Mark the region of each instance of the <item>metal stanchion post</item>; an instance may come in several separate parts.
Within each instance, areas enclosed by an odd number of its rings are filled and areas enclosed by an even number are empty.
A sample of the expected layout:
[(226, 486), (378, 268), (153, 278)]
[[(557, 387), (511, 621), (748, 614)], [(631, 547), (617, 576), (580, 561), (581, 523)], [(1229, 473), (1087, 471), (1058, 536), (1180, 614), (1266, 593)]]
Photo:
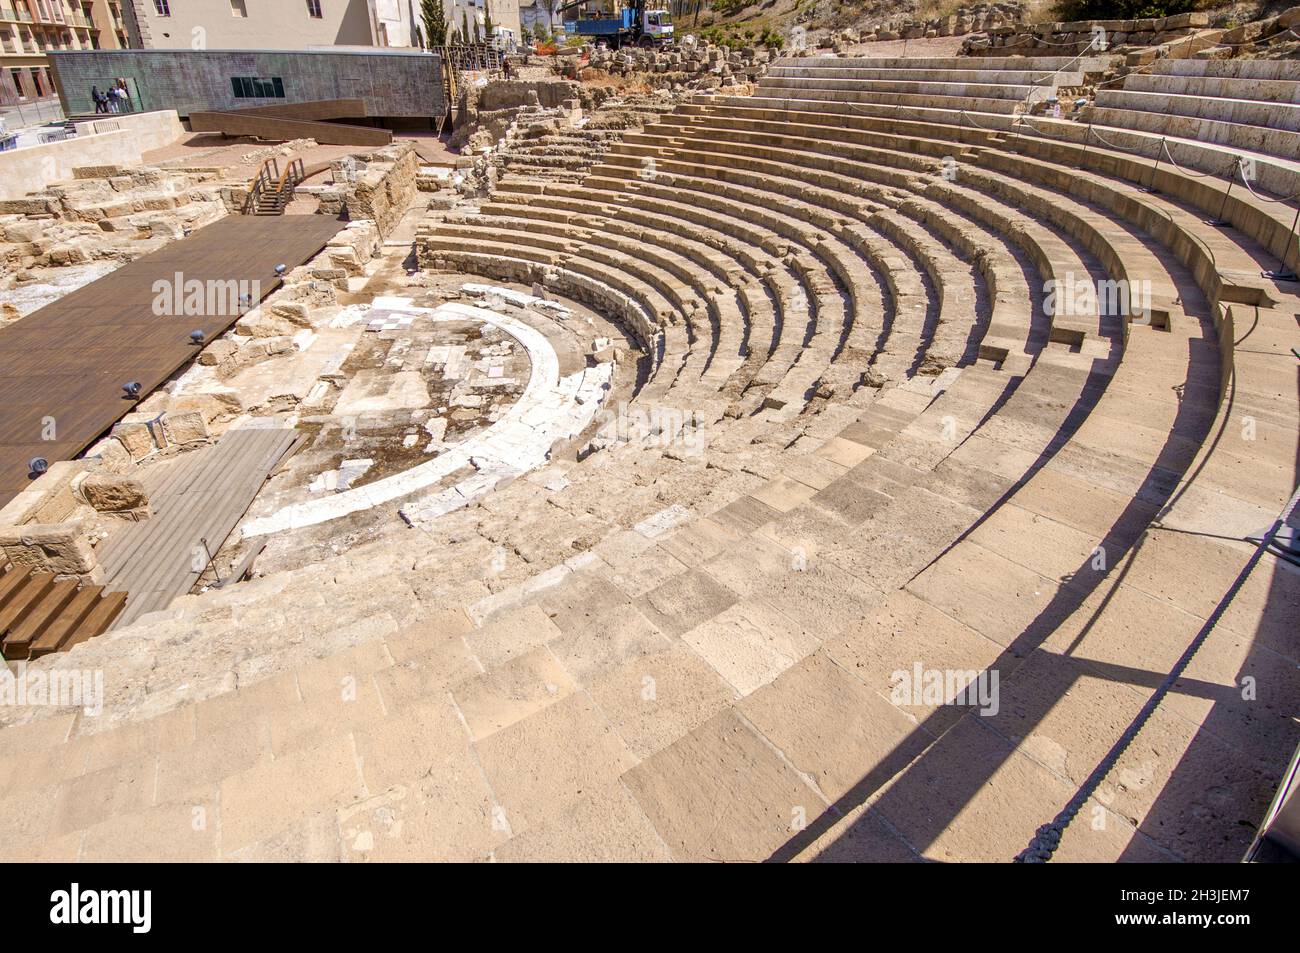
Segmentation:
[(1160, 190), (1156, 187), (1155, 182), (1161, 160), (1166, 147), (1166, 142), (1164, 138), (1161, 138), (1155, 162), (1150, 179), (1150, 184), (1139, 191), (1151, 194), (1159, 194)]
[(1226, 205), (1235, 182), (1236, 175), (1240, 168), (1241, 161), (1239, 158), (1234, 160), (1227, 188), (1223, 196), (1218, 214), (1215, 218), (1204, 220), (1206, 224), (1215, 227), (1227, 227), (1230, 223), (1223, 217), (1226, 210)]
[[(1263, 272), (1263, 277), (1278, 281), (1297, 282), (1300, 278), (1286, 263), (1284, 250), (1281, 260), (1281, 269)], [(1290, 245), (1295, 245), (1300, 249), (1300, 237), (1297, 233), (1297, 227), (1300, 223), (1300, 207), (1298, 207), (1290, 230), (1291, 238)]]

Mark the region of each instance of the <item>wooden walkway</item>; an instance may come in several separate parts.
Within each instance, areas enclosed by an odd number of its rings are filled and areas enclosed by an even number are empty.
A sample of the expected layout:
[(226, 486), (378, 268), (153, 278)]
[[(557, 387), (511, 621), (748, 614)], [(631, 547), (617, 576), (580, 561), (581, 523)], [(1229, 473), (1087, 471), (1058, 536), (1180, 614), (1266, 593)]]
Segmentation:
[[(209, 342), (232, 325), (240, 315), (159, 316), (154, 314), (155, 280), (173, 281), (178, 272), (187, 281), (256, 281), (262, 298), (280, 285), (274, 269), (280, 263), (291, 269), (313, 257), (346, 224), (324, 216), (253, 217), (234, 214), (133, 262), (0, 330), (0, 507), (29, 485), (28, 461), (37, 456), (52, 462), (75, 458), (137, 404), (124, 397), (123, 384), (140, 381), (142, 399), (198, 353), (189, 333), (201, 329)], [(55, 439), (46, 440), (52, 423)]]
[(106, 587), (130, 593), (125, 610), (116, 619), (115, 626), (126, 626), (145, 613), (165, 608), (175, 598), (190, 591), (206, 566), (208, 548), (214, 555), (239, 522), (269, 474), (294, 445), (299, 433), (291, 429), (241, 429), (228, 431), (216, 445), (180, 456), (159, 476), (156, 485), (149, 486), (152, 517), (113, 534), (99, 555)]

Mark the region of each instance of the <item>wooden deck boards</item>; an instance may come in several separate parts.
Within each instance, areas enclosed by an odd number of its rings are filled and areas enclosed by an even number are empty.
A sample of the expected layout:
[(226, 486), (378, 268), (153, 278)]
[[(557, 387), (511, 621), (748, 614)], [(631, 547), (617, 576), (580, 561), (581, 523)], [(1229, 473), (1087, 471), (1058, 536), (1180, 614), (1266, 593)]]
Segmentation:
[(100, 555), (106, 587), (129, 592), (128, 604), (114, 625), (127, 625), (143, 614), (166, 607), (175, 598), (190, 591), (202, 571), (196, 568), (195, 553), (203, 553), (203, 538), (214, 554), (238, 523), (273, 468), (296, 441), (297, 432), (290, 429), (245, 429), (229, 431), (213, 446), (187, 454), (176, 461), (151, 497), (152, 517), (118, 532), (108, 541)]
[[(0, 507), (29, 486), (28, 461), (39, 455), (52, 463), (76, 457), (138, 403), (123, 396), (122, 385), (132, 380), (141, 382), (140, 400), (195, 356), (198, 350), (190, 341), (191, 330), (202, 330), (210, 341), (234, 324), (239, 314), (205, 314), (197, 316), (155, 316), (153, 282), (181, 273), (186, 281), (257, 281), (263, 299), (281, 284), (274, 271), (277, 263), (292, 269), (315, 255), (346, 223), (322, 216), (251, 217), (229, 216), (135, 261), (0, 330)], [(54, 420), (56, 440), (46, 440), (46, 417)]]

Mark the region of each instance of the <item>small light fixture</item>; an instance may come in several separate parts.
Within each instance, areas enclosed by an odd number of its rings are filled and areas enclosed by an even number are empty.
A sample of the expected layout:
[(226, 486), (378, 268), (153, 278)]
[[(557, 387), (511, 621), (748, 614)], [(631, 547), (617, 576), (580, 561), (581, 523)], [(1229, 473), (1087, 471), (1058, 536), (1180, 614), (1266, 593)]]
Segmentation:
[(277, 276), (283, 276), (286, 270), (286, 266), (283, 264), (277, 264), (274, 269)]
[(42, 457), (35, 457), (29, 461), (29, 475), (33, 478), (39, 477), (48, 471), (49, 467), (48, 461)]
[(205, 341), (205, 335), (203, 331), (195, 329), (197, 330), (192, 331), (189, 336), (192, 343), (196, 345), (203, 345)]
[(141, 391), (141, 384), (137, 381), (131, 381), (121, 386), (126, 399), (134, 399), (138, 398)]

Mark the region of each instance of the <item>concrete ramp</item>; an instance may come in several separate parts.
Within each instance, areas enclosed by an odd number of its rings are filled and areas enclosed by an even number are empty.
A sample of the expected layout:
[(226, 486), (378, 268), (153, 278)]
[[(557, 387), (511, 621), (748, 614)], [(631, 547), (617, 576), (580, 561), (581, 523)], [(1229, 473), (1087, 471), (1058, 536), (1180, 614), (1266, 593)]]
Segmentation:
[(213, 132), (231, 136), (252, 136), (269, 140), (287, 140), (301, 138), (311, 138), (322, 144), (337, 145), (381, 146), (392, 142), (392, 134), (387, 130), (328, 121), (338, 119), (366, 117), (364, 102), (358, 99), (333, 99), (291, 104), (264, 106), (238, 110), (192, 112), (189, 117), (192, 132)]

